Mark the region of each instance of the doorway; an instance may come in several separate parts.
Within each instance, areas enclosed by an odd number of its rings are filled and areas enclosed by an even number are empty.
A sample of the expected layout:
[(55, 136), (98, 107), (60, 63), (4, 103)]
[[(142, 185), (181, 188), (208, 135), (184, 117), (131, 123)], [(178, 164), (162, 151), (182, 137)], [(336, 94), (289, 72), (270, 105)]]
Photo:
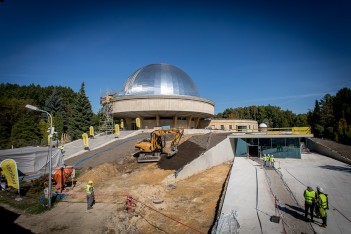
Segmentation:
[(259, 157), (259, 147), (256, 145), (252, 146), (248, 146), (248, 152), (249, 156), (254, 157)]

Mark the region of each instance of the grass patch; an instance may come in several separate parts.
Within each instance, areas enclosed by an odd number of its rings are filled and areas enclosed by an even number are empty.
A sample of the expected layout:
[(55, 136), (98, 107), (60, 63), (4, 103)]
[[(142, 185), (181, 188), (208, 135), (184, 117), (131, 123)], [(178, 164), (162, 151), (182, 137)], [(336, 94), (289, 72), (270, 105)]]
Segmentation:
[(35, 214), (42, 213), (48, 209), (44, 205), (48, 203), (47, 199), (42, 199), (42, 204), (40, 198), (43, 197), (45, 184), (47, 180), (47, 176), (43, 176), (35, 180), (29, 182), (25, 182), (21, 181), (20, 184), (20, 194), (18, 194), (18, 190), (14, 188), (9, 187), (5, 190), (0, 191), (0, 203), (5, 204), (13, 208), (21, 211), (26, 213)]
[[(5, 204), (21, 212), (32, 214), (36, 214), (44, 212), (48, 210), (48, 199), (44, 198), (44, 188), (48, 186), (48, 175), (44, 175), (37, 179), (29, 181), (20, 181), (20, 195), (18, 194), (18, 190), (13, 188), (9, 187), (5, 190), (0, 191), (0, 204)], [(54, 192), (51, 202), (51, 207), (60, 202), (63, 197), (61, 196), (57, 196)], [(72, 186), (71, 178), (67, 180), (66, 186)], [(75, 179), (80, 175), (80, 171), (77, 169)]]

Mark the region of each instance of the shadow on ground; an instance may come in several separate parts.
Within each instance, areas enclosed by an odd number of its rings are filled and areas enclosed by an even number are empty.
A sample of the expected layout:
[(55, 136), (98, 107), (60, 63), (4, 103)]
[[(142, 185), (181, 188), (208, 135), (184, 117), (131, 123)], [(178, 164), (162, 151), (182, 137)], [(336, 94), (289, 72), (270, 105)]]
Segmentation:
[(305, 221), (304, 212), (301, 208), (287, 204), (284, 205), (286, 206), (278, 206), (279, 209), (287, 214), (288, 214), (295, 218), (300, 220)]
[(351, 173), (351, 167), (347, 166), (341, 166), (327, 165), (323, 165), (325, 166), (320, 166), (321, 168), (326, 169), (337, 171), (346, 172)]
[(31, 231), (24, 228), (14, 223), (14, 222), (19, 216), (19, 214), (17, 214), (2, 207), (0, 207), (0, 214), (1, 226), (1, 230), (6, 230), (10, 232), (11, 233), (20, 233), (27, 234), (32, 233)]

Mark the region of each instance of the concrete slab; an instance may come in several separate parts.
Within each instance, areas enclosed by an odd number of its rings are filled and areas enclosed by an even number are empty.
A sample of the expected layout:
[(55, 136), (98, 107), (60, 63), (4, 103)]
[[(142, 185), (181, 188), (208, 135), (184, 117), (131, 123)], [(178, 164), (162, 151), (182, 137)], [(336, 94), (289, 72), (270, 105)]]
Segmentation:
[(223, 203), (222, 214), (227, 214), (234, 210), (238, 215), (237, 219), (240, 226), (239, 233), (281, 233), (283, 229), (281, 222), (279, 224), (270, 221), (271, 216), (278, 215), (276, 210), (273, 196), (271, 195), (265, 179), (264, 171), (258, 163), (246, 158), (235, 157), (229, 180), (225, 197)]
[[(303, 192), (308, 184), (314, 189), (318, 186), (322, 187), (328, 195), (329, 202), (329, 206), (327, 222), (327, 228), (322, 228), (318, 225), (314, 223), (312, 225), (316, 233), (351, 233), (351, 169), (350, 165), (340, 162), (322, 155), (311, 153), (313, 154), (303, 154), (301, 160), (297, 159), (280, 159), (280, 170), (283, 176), (290, 189), (297, 199), (302, 208), (304, 203)], [(320, 222), (321, 222), (321, 219), (314, 219)]]
[[(277, 172), (268, 170), (266, 175), (259, 163), (247, 158), (236, 157), (234, 162), (223, 203), (222, 212), (221, 216), (229, 213), (233, 210), (237, 212), (237, 217), (240, 227), (238, 233), (284, 233), (282, 222), (279, 224), (274, 223), (269, 220), (270, 216), (277, 215), (274, 203), (274, 198), (270, 189), (269, 183), (273, 183), (277, 185), (279, 179), (289, 187), (287, 188), (282, 188), (290, 193), (286, 199), (277, 197), (282, 204), (285, 201), (297, 201), (297, 205), (291, 204), (284, 204), (288, 209), (281, 209), (285, 222), (285, 229), (288, 233), (298, 231), (302, 228), (308, 233), (350, 233), (351, 227), (351, 167), (346, 164), (324, 156), (316, 154), (303, 154), (301, 159), (279, 159), (276, 164)], [(325, 228), (320, 227), (321, 219), (314, 218), (316, 222), (306, 225), (302, 219), (304, 215), (304, 200), (303, 193), (308, 184), (314, 188), (318, 186), (323, 187), (324, 191), (328, 194), (329, 204), (327, 227)], [(284, 193), (273, 191), (276, 195), (280, 196)], [(270, 182), (267, 181), (267, 174), (269, 178)], [(296, 220), (292, 220), (295, 216)]]

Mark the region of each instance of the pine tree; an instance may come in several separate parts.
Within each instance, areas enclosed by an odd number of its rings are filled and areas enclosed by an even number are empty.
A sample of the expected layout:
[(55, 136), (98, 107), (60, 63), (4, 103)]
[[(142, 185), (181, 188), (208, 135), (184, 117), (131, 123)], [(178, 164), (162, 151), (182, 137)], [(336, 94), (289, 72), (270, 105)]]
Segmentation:
[(64, 105), (63, 100), (60, 94), (57, 90), (58, 89), (54, 88), (51, 94), (45, 101), (45, 110), (54, 115), (59, 112), (60, 113), (62, 113), (64, 110)]
[(81, 86), (81, 88), (74, 103), (72, 110), (72, 120), (70, 121), (69, 130), (69, 134), (72, 140), (74, 140), (80, 138), (82, 134), (88, 132), (91, 124), (91, 121), (93, 114), (91, 107), (91, 105), (85, 93), (85, 88), (84, 81)]
[(58, 134), (59, 139), (61, 135), (61, 134), (65, 132), (63, 132), (64, 126), (64, 122), (62, 114), (59, 112), (57, 112), (53, 118), (53, 122), (54, 124), (55, 130)]
[(34, 119), (29, 116), (22, 116), (13, 126), (11, 132), (11, 142), (14, 147), (21, 147), (31, 145), (38, 145), (40, 140), (40, 133), (36, 123), (35, 123)]

